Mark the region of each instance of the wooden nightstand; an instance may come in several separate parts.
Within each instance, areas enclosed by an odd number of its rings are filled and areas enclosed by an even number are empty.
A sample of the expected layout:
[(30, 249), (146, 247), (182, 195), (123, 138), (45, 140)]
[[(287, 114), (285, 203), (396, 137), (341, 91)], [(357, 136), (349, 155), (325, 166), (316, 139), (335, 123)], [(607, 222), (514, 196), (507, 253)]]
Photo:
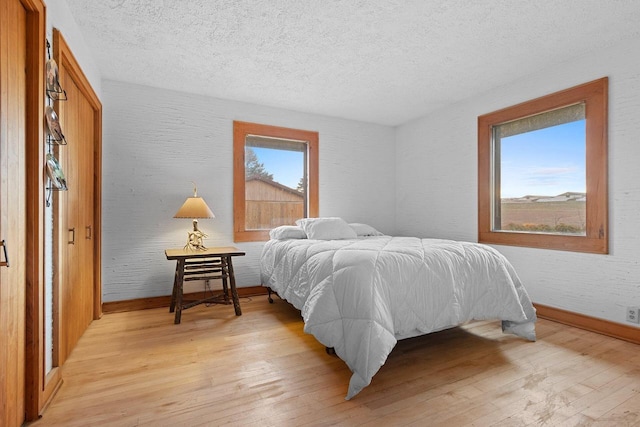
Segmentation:
[[(232, 261), (232, 256), (244, 256), (245, 253), (234, 247), (216, 247), (198, 251), (183, 249), (166, 249), (165, 253), (167, 260), (177, 260), (170, 308), (170, 312), (175, 312), (174, 324), (179, 324), (181, 320), (181, 312), (196, 305), (209, 302), (228, 304), (233, 303), (236, 315), (240, 317), (242, 313), (237, 292)], [(222, 279), (223, 288), (222, 293), (201, 299), (185, 301), (183, 299), (183, 285), (184, 281), (203, 280), (211, 279)], [(230, 301), (229, 290), (231, 295)]]

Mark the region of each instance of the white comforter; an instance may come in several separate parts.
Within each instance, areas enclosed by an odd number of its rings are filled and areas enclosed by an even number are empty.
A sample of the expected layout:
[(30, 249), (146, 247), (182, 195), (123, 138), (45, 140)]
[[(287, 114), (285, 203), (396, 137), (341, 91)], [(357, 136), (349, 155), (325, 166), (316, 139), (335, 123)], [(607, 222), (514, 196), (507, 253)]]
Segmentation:
[(535, 341), (535, 309), (512, 266), (500, 253), (488, 246), (472, 243), (433, 239), (382, 236), (350, 240), (270, 240), (264, 247), (261, 258), (261, 276), (263, 285), (271, 288), (301, 311), (305, 324), (305, 332), (312, 334), (325, 346), (334, 348), (337, 355), (346, 362), (353, 373), (346, 398), (350, 399), (371, 383), (372, 378), (384, 363), (398, 339), (425, 334), (462, 324), (473, 319), (503, 319), (503, 329)]

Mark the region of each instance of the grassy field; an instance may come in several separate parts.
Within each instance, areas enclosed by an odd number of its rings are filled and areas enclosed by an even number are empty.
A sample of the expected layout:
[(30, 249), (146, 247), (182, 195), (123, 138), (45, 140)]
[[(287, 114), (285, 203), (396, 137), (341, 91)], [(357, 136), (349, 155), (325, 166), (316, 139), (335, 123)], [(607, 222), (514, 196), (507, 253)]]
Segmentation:
[(534, 231), (549, 232), (560, 232), (573, 234), (584, 232), (586, 223), (586, 202), (566, 201), (563, 202), (502, 203), (502, 230), (509, 230)]

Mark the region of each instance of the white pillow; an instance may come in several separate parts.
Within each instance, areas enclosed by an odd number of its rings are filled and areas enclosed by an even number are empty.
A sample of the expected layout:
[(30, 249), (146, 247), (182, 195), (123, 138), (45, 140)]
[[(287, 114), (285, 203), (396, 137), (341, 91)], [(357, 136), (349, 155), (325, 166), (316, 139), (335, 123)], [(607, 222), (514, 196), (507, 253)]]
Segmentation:
[(284, 225), (285, 226), (280, 226), (273, 229), (269, 231), (270, 238), (275, 240), (298, 239), (306, 239), (307, 237), (306, 233), (304, 232), (302, 228), (298, 226)]
[(304, 231), (309, 239), (322, 240), (347, 239), (353, 239), (357, 238), (357, 234), (342, 218), (334, 217), (327, 217), (323, 218), (305, 218), (297, 220), (296, 224), (300, 226)]
[(349, 223), (349, 225), (356, 233), (358, 237), (365, 236), (380, 236), (385, 235), (371, 226), (366, 224), (360, 223)]

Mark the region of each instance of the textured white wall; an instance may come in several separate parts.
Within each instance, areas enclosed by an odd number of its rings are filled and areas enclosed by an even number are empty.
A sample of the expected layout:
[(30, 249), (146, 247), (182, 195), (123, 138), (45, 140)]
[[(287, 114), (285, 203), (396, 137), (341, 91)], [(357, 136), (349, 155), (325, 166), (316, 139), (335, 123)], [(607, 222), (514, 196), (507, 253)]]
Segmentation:
[(396, 210), (397, 232), (403, 234), (477, 241), (477, 116), (604, 76), (609, 76), (609, 193), (610, 255), (597, 255), (501, 246), (496, 247), (514, 264), (531, 296), (535, 302), (625, 324), (625, 307), (640, 304), (640, 179), (640, 143), (640, 40), (634, 40), (558, 64), (554, 68), (532, 72), (528, 78), (510, 83), (431, 115), (399, 127), (396, 134), (397, 205)]
[(103, 298), (105, 302), (170, 294), (175, 265), (165, 259), (164, 249), (183, 246), (192, 221), (175, 219), (173, 215), (192, 191), (191, 180), (197, 183), (198, 191), (215, 213), (215, 220), (200, 220), (200, 228), (209, 234), (206, 244), (210, 246), (234, 245), (246, 251), (246, 256), (234, 260), (238, 287), (260, 285), (258, 261), (263, 243), (233, 243), (232, 122), (237, 120), (319, 131), (320, 216), (340, 216), (351, 222), (366, 222), (389, 234), (395, 232), (395, 191), (394, 128), (302, 113), (111, 81), (102, 81), (104, 115), (103, 139)]

